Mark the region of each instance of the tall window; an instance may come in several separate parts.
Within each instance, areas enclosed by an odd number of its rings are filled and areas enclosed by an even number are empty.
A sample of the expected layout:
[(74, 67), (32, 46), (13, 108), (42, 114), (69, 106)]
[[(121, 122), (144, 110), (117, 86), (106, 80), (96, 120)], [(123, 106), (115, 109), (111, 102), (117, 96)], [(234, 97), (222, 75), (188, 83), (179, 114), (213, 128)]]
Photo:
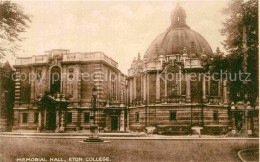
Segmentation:
[(51, 91), (50, 89), (52, 95), (53, 94), (60, 93), (61, 89), (61, 68), (57, 66), (54, 66), (51, 70), (51, 74), (50, 78), (51, 82), (50, 84), (51, 86), (50, 85)]
[(175, 121), (176, 119), (176, 111), (172, 111), (171, 113), (170, 111), (170, 121)]
[(89, 113), (84, 113), (84, 121), (85, 123), (89, 123), (90, 121), (90, 113), (88, 112)]
[(216, 122), (218, 121), (218, 113), (219, 112), (215, 111), (213, 113), (213, 121)]
[(218, 81), (215, 81), (211, 80), (210, 87), (211, 90), (210, 93), (211, 96), (218, 96)]
[(116, 83), (115, 74), (114, 74), (112, 75), (111, 76), (111, 99), (114, 100), (116, 99)]
[(67, 121), (68, 123), (72, 123), (72, 112), (68, 112), (67, 117)]
[(37, 112), (35, 113), (34, 114), (34, 123), (38, 123), (38, 112)]
[(28, 114), (29, 113), (23, 113), (22, 116), (22, 123), (27, 123), (28, 121), (27, 122)]
[(173, 67), (174, 66), (170, 67), (167, 71), (166, 75), (167, 89), (167, 98), (168, 102), (178, 102), (178, 96), (179, 98), (181, 92), (180, 91), (180, 85), (181, 87), (180, 82), (181, 84), (180, 78), (181, 76), (179, 72), (179, 68), (175, 66)]
[(139, 112), (136, 112), (135, 114), (135, 118), (136, 122), (139, 122)]
[(69, 98), (73, 98), (73, 94), (74, 90), (73, 87), (74, 89), (73, 83), (74, 73), (74, 69), (73, 68), (69, 68), (68, 84), (68, 92)]

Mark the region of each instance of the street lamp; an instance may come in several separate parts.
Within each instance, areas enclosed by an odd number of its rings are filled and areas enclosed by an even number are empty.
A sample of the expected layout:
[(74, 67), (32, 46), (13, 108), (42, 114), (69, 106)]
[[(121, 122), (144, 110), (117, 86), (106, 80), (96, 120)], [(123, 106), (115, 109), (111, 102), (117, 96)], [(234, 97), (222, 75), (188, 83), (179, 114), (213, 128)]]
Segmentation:
[(100, 139), (98, 133), (99, 133), (98, 130), (98, 125), (96, 125), (95, 120), (96, 105), (96, 101), (98, 93), (98, 91), (95, 85), (92, 90), (92, 94), (93, 100), (92, 104), (93, 106), (93, 125), (90, 126), (91, 136), (83, 141), (86, 142), (102, 142), (105, 140)]

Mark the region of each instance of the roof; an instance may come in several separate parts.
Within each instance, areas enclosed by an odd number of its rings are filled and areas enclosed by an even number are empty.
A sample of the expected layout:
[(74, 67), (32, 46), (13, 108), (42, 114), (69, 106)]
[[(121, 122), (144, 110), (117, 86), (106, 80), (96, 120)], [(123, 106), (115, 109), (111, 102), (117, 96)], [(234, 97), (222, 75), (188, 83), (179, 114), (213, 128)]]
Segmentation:
[(189, 55), (190, 52), (200, 54), (204, 51), (205, 55), (212, 55), (213, 53), (211, 48), (209, 44), (203, 36), (191, 29), (190, 28), (186, 23), (186, 14), (184, 9), (178, 5), (177, 6), (174, 10), (173, 9), (171, 21), (172, 19), (172, 21), (171, 25), (167, 31), (161, 34), (154, 39), (148, 48), (145, 54), (145, 58), (146, 57), (150, 60), (157, 58), (161, 54), (165, 55), (178, 54), (183, 54), (184, 48), (185, 48)]

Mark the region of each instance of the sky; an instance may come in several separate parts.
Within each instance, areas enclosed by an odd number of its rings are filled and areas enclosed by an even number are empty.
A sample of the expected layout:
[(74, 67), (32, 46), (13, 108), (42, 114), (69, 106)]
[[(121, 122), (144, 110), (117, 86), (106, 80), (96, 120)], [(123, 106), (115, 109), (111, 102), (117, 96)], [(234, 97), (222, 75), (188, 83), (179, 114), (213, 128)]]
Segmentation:
[[(176, 7), (177, 1), (134, 1), (130, 2), (124, 1), (104, 1), (100, 2), (80, 1), (17, 1), (23, 7), (24, 11), (32, 16), (32, 22), (29, 29), (21, 35), (26, 39), (20, 43), (21, 49), (17, 53), (17, 57), (26, 57), (34, 55), (42, 55), (46, 51), (53, 49), (68, 49), (72, 52), (86, 52), (101, 51), (116, 61), (120, 70), (126, 74), (134, 57), (137, 57), (139, 51), (142, 57), (150, 44), (159, 34), (164, 32), (170, 25), (170, 18), (172, 10)], [(208, 1), (179, 1), (182, 7), (186, 10), (187, 22), (191, 29), (201, 34), (208, 42), (214, 52), (218, 46), (223, 51), (223, 47), (220, 42), (223, 42), (224, 38), (219, 31), (222, 27), (222, 23), (225, 17), (222, 15), (221, 10), (227, 7), (227, 1), (214, 0)], [(10, 61), (13, 62), (14, 58)]]

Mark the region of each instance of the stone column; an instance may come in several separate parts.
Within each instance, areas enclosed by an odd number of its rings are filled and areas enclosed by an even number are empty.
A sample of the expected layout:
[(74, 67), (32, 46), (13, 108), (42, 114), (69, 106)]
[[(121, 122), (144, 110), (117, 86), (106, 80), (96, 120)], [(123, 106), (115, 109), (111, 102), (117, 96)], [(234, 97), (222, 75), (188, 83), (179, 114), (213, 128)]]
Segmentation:
[(143, 95), (145, 102), (147, 98), (146, 92), (147, 94), (147, 88), (146, 79), (146, 75), (144, 75), (143, 80), (143, 89), (144, 87), (143, 93), (144, 93)]
[(49, 82), (50, 83), (48, 78), (49, 78), (47, 74), (47, 69), (48, 68), (44, 67), (42, 69), (42, 75), (41, 82), (42, 92), (43, 94), (46, 90), (48, 91), (51, 89), (49, 88), (48, 90), (49, 85), (50, 86)]
[(129, 82), (129, 94), (130, 104), (132, 104), (133, 96), (133, 86), (132, 88), (133, 84), (133, 79), (130, 79)]
[(42, 127), (42, 112), (41, 111), (37, 112), (39, 113), (38, 116), (38, 123), (37, 132), (40, 132)]
[(185, 73), (186, 87), (186, 102), (189, 103), (191, 102), (191, 98), (190, 83), (190, 74), (189, 73)]
[(55, 132), (59, 132), (59, 110), (57, 110), (56, 113), (56, 128)]
[(136, 77), (134, 77), (133, 80), (133, 98), (136, 102), (137, 97), (136, 99), (137, 96), (136, 95)]
[(236, 134), (236, 130), (235, 119), (235, 113), (236, 112), (232, 111), (232, 134)]
[(124, 109), (122, 109), (121, 112), (119, 119), (120, 123), (119, 125), (119, 129), (120, 131), (124, 131), (125, 130), (124, 126), (125, 128), (125, 124), (124, 121), (125, 123), (124, 116)]
[(219, 100), (218, 98), (219, 101), (217, 102), (222, 103), (221, 99), (222, 93), (221, 95), (222, 90), (221, 92), (222, 86), (222, 81), (220, 79), (218, 82), (218, 92)]
[(45, 108), (44, 113), (44, 128), (46, 128), (47, 124), (47, 110)]
[(64, 65), (62, 67), (62, 78), (61, 83), (62, 81), (62, 88), (63, 86), (62, 90), (63, 94), (65, 94), (66, 97), (67, 95), (67, 91), (68, 93), (67, 88), (67, 79), (68, 75), (67, 71), (67, 67), (68, 66)]
[(165, 96), (164, 100), (165, 98), (165, 103), (167, 103), (167, 73), (165, 71), (165, 83), (164, 81), (165, 85), (165, 95), (164, 98)]
[(160, 76), (159, 72), (157, 72), (156, 79), (156, 103), (160, 103)]
[(149, 82), (149, 75), (147, 75), (147, 105), (149, 102), (149, 95), (150, 97), (149, 92), (150, 85)]
[(206, 103), (206, 83), (205, 74), (203, 74), (202, 86), (203, 92), (203, 102)]
[(63, 111), (61, 111), (61, 121), (60, 132), (64, 132), (65, 128), (65, 125), (64, 127), (65, 123), (65, 112)]
[(248, 114), (249, 113), (247, 109), (246, 112), (247, 110), (247, 131), (248, 135), (251, 135), (252, 133), (251, 123), (251, 119)]
[(80, 131), (81, 123), (81, 111), (82, 110), (78, 109), (77, 120), (77, 130)]
[(224, 104), (227, 104), (227, 82), (226, 78), (223, 82), (223, 96)]
[(35, 81), (37, 77), (37, 75), (36, 73), (35, 72), (35, 67), (32, 67), (31, 73), (33, 73), (31, 74), (36, 74), (36, 75), (34, 75), (35, 77), (35, 78), (31, 78), (30, 83), (31, 81), (31, 103), (34, 102), (35, 96)]

